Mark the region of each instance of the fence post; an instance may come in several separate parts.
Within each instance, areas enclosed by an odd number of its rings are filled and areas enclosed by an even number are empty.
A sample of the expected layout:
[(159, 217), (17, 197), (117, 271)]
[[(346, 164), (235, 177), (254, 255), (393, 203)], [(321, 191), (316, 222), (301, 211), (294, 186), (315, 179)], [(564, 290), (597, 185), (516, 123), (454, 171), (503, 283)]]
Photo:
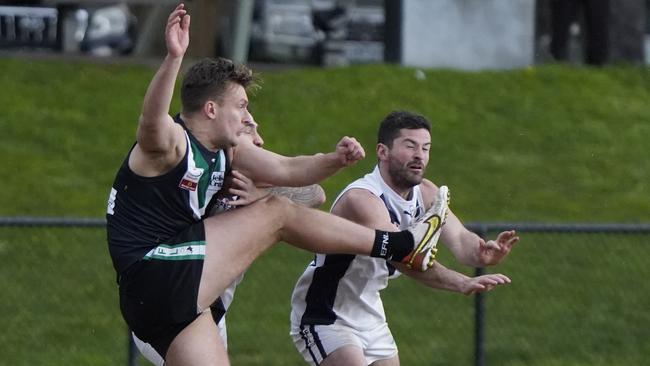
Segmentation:
[[(474, 318), (475, 322), (474, 335), (475, 340), (474, 359), (474, 366), (485, 366), (484, 351), (484, 298), (483, 293), (476, 293), (474, 298), (475, 308), (475, 314)], [(482, 225), (474, 232), (485, 240), (487, 236), (487, 228)], [(479, 267), (475, 269), (475, 276), (480, 276), (484, 274), (484, 269)]]

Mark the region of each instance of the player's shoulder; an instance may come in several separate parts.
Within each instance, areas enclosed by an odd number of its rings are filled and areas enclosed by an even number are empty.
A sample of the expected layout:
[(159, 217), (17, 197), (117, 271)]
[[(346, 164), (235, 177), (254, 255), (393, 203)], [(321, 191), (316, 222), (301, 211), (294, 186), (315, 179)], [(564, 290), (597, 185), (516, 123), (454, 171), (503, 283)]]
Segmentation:
[(337, 201), (338, 203), (353, 204), (360, 204), (378, 199), (377, 195), (370, 190), (366, 188), (358, 187), (351, 187), (341, 194), (341, 195)]
[(434, 195), (438, 190), (438, 186), (430, 180), (425, 178), (426, 179), (423, 179), (419, 186), (423, 194), (427, 194)]
[(391, 222), (382, 200), (370, 191), (362, 188), (353, 188), (346, 191), (334, 204), (331, 211), (334, 214), (368, 227), (378, 228), (385, 222)]
[(430, 207), (433, 201), (438, 190), (438, 186), (431, 181), (425, 178), (419, 185), (423, 200), (424, 200), (426, 207)]
[(357, 211), (372, 207), (381, 204), (381, 200), (372, 192), (366, 188), (354, 187), (355, 188), (350, 188), (343, 192), (333, 205), (333, 211), (338, 210), (348, 211), (351, 210)]

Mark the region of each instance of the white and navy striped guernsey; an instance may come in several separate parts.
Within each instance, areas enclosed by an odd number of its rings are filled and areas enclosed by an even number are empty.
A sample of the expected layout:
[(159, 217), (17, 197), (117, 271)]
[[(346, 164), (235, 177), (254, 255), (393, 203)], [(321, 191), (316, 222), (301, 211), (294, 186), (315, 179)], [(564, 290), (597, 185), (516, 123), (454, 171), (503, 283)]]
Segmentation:
[[(396, 269), (383, 259), (343, 254), (328, 255), (316, 254), (314, 261), (308, 266), (297, 282), (292, 295), (292, 304), (291, 321), (293, 330), (299, 330), (301, 325), (343, 324), (358, 330), (368, 330), (386, 321), (383, 306), (379, 292), (387, 286), (389, 278), (397, 277), (399, 273)], [(404, 229), (425, 212), (424, 203), (419, 185), (412, 188), (408, 201), (404, 199), (389, 187), (382, 178), (377, 166), (374, 171), (351, 183), (339, 194), (332, 207), (334, 207), (343, 194), (352, 189), (366, 189), (383, 201), (392, 222), (400, 229)]]
[[(190, 132), (178, 115), (174, 120), (184, 128), (187, 144), (186, 154), (180, 163), (169, 172), (157, 177), (143, 177), (136, 174), (129, 168), (128, 163), (131, 150), (120, 167), (110, 193), (106, 217), (109, 249), (116, 271), (119, 275), (132, 264), (141, 259), (150, 251), (193, 224), (198, 222), (208, 213), (215, 200), (211, 200), (214, 195), (221, 190), (225, 176), (229, 173), (230, 163), (224, 150), (213, 152), (204, 147)], [(196, 256), (197, 250), (192, 250), (187, 256)], [(162, 247), (160, 255), (166, 255)]]

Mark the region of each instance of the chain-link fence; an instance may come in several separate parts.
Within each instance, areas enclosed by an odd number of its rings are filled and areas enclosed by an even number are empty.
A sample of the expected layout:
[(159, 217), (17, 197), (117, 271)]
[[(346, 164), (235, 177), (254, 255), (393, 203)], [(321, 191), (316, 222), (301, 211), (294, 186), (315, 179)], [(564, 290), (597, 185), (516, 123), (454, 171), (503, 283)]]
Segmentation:
[(475, 340), (475, 365), (647, 365), (650, 359), (650, 285), (647, 280), (650, 272), (647, 262), (650, 256), (650, 225), (603, 224), (599, 225), (489, 224), (471, 226), (479, 235), (494, 237), (498, 231), (516, 227), (524, 239), (511, 258), (495, 269), (511, 276), (513, 283), (502, 291), (490, 293), (477, 297)]
[[(383, 294), (388, 321), (399, 348), (401, 365), (646, 365), (650, 360), (650, 268), (646, 262), (650, 257), (650, 225), (564, 225), (468, 224), (477, 233), (493, 238), (500, 229), (519, 229), (522, 240), (503, 264), (486, 270), (507, 274), (514, 282), (479, 297), (468, 297), (454, 293), (430, 290), (403, 276), (392, 281)], [(0, 365), (147, 365), (130, 349), (126, 328), (119, 313), (115, 276), (108, 253), (103, 220), (13, 219), (0, 219), (0, 284), (2, 291), (0, 305)], [(289, 299), (295, 281), (311, 259), (311, 254), (283, 245), (278, 245), (253, 263), (240, 286), (228, 316), (229, 351), (233, 365), (303, 365), (288, 336)], [(441, 248), (438, 260), (451, 268), (473, 275), (476, 270), (457, 266), (449, 252)]]

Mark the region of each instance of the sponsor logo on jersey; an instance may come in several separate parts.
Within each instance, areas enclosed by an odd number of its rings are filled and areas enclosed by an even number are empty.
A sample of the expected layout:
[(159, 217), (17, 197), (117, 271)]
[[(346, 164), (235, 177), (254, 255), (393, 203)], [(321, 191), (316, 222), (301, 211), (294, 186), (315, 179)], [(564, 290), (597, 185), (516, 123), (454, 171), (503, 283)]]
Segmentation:
[(215, 171), (211, 173), (209, 183), (206, 192), (206, 196), (208, 200), (215, 194), (223, 188), (225, 172), (221, 171)]
[(223, 186), (224, 178), (224, 172), (218, 171), (216, 171), (212, 173), (210, 181), (210, 186), (214, 187), (218, 187), (216, 188), (219, 189)]
[(195, 191), (198, 187), (198, 183), (200, 178), (203, 173), (203, 169), (199, 168), (194, 168), (187, 171), (179, 183), (179, 187), (186, 190), (191, 191)]

